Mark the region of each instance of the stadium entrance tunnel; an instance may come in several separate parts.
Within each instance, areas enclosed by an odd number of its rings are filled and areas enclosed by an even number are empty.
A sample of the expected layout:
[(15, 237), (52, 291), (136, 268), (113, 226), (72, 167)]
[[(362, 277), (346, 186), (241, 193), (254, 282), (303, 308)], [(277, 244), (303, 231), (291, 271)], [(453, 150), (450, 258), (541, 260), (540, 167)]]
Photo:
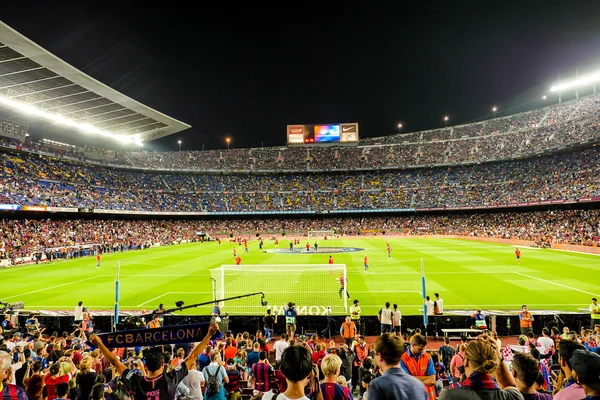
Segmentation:
[(305, 247), (298, 246), (292, 249), (286, 248), (280, 248), (265, 250), (264, 252), (268, 253), (285, 254), (302, 254), (306, 255), (325, 254), (342, 253), (357, 252), (364, 251), (364, 248), (348, 247), (319, 247), (317, 252), (313, 247), (307, 252)]

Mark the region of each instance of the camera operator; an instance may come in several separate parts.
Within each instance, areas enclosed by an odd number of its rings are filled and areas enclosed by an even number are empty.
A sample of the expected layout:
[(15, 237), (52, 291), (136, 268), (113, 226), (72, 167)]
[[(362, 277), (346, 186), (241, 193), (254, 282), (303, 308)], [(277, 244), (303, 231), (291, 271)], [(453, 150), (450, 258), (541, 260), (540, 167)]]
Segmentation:
[(294, 337), (294, 333), (296, 329), (296, 321), (297, 313), (295, 307), (295, 303), (289, 301), (287, 308), (284, 313), (286, 324), (286, 332), (289, 339), (292, 340)]
[(267, 342), (271, 340), (274, 332), (274, 326), (277, 322), (277, 314), (276, 312), (274, 318), (271, 313), (271, 309), (267, 309), (266, 314), (263, 318), (264, 325), (264, 329), (266, 337)]

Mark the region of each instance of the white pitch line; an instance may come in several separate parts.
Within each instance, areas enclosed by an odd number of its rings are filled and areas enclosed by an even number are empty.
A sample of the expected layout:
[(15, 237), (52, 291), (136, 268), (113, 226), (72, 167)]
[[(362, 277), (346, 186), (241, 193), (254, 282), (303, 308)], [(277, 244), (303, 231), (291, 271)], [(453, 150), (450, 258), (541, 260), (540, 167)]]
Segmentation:
[(551, 281), (539, 278), (526, 274), (518, 272), (514, 272), (514, 274), (516, 274), (544, 282), (551, 284), (568, 289), (595, 296), (600, 296), (599, 294), (594, 293), (586, 291), (572, 287), (558, 283)]
[(137, 307), (141, 307), (153, 301), (171, 293), (172, 292), (166, 292), (162, 294), (147, 301), (138, 305)]
[[(392, 291), (351, 291), (354, 293), (417, 293), (422, 294), (418, 291), (394, 290)], [(211, 294), (214, 292), (166, 292), (169, 294)], [(289, 291), (280, 291), (276, 292), (270, 291), (265, 293), (265, 297), (271, 294), (289, 294)], [(323, 291), (304, 291), (301, 293), (310, 293), (323, 294)], [(237, 292), (239, 291), (230, 291), (229, 294), (248, 293), (243, 291)], [(337, 289), (336, 292), (331, 294), (337, 294)]]
[[(72, 305), (59, 306), (55, 305), (50, 306), (48, 305), (32, 305), (27, 307), (28, 310), (31, 309), (45, 308), (49, 310), (57, 309), (62, 310), (66, 310), (72, 308)], [(588, 303), (575, 303), (571, 304), (561, 303), (552, 303), (532, 304), (528, 303), (528, 306), (584, 306)], [(517, 303), (513, 304), (477, 304), (478, 307), (515, 307), (520, 308), (523, 303)], [(124, 311), (135, 308), (142, 308), (142, 306), (124, 305), (120, 305), (120, 309)], [(415, 307), (422, 307), (422, 303), (418, 304), (404, 304), (398, 305), (402, 308)], [(453, 307), (465, 307), (468, 309), (473, 309), (473, 304), (452, 304)], [(87, 308), (102, 308), (111, 309), (115, 305), (97, 306), (92, 306), (86, 305)], [(365, 305), (361, 308), (373, 308), (380, 309), (381, 305)], [(227, 308), (238, 307), (243, 308), (248, 306), (232, 306)], [(201, 307), (211, 307), (210, 305), (200, 306)], [(586, 307), (580, 310), (588, 310)]]
[(62, 284), (44, 288), (33, 291), (28, 292), (17, 295), (2, 298), (5, 300), (23, 296), (53, 289), (69, 285), (85, 281), (100, 278), (98, 277), (102, 277), (105, 275), (99, 275), (101, 276), (96, 276), (69, 282)]

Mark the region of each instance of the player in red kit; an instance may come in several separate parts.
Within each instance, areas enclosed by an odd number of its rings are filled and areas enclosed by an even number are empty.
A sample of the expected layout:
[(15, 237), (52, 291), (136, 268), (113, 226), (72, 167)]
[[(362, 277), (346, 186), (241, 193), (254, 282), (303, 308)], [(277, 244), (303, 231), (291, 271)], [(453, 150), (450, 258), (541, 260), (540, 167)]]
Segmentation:
[(96, 257), (97, 261), (97, 268), (100, 268), (101, 261), (101, 257), (100, 252), (98, 252)]
[(333, 268), (334, 260), (332, 256), (330, 254), (329, 258), (328, 263), (330, 266), (330, 274), (332, 274), (333, 270)]
[(242, 260), (240, 256), (238, 255), (235, 260), (236, 265), (241, 269), (241, 262)]
[(350, 298), (350, 296), (347, 290), (346, 286), (346, 282), (348, 282), (347, 278), (345, 277), (343, 273), (342, 273), (340, 277), (341, 278), (336, 279), (339, 281), (340, 285), (339, 294), (341, 300), (342, 298), (343, 292), (345, 291), (348, 298)]
[(515, 252), (517, 263), (518, 264), (520, 264), (520, 257), (521, 253), (519, 249), (517, 248)]
[(310, 244), (307, 242), (305, 246), (306, 247), (306, 251), (309, 252), (310, 252)]
[(364, 258), (364, 262), (363, 260), (364, 266), (364, 271), (366, 272), (368, 269), (369, 268), (368, 263), (368, 258), (365, 254)]

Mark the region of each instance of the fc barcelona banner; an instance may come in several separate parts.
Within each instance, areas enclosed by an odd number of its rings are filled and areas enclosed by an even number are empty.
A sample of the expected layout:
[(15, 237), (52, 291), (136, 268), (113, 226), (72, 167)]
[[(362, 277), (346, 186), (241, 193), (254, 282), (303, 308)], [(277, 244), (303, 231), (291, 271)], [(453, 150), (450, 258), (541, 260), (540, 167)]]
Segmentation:
[(144, 329), (128, 330), (110, 333), (97, 334), (107, 348), (112, 348), (132, 347), (145, 346), (152, 346), (166, 344), (172, 344), (198, 342), (202, 340), (208, 331), (209, 322), (196, 324), (170, 326), (151, 329)]

